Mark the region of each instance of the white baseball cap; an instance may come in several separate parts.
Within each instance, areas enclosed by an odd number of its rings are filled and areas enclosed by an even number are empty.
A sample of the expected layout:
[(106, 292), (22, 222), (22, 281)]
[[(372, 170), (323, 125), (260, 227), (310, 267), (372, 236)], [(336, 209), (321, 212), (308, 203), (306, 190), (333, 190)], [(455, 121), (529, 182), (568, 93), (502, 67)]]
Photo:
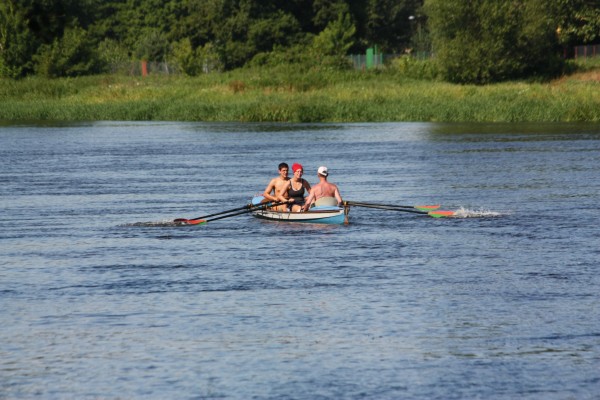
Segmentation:
[(325, 166), (320, 166), (318, 169), (318, 174), (327, 177), (328, 175), (328, 168)]

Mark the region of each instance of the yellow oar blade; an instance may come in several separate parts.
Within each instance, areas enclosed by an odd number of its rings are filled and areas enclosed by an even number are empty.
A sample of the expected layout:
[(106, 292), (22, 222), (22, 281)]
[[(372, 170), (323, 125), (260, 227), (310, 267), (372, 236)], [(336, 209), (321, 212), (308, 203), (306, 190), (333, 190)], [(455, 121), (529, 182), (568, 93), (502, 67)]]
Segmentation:
[(419, 210), (426, 211), (431, 211), (436, 210), (440, 208), (440, 205), (416, 205), (418, 206), (414, 206), (414, 208)]

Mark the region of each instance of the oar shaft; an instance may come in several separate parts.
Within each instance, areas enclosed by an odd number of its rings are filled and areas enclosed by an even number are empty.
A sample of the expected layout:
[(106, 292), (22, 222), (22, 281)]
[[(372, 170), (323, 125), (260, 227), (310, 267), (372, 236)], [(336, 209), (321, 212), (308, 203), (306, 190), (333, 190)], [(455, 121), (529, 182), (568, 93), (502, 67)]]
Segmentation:
[(214, 218), (208, 219), (203, 222), (209, 222), (218, 220), (230, 217), (247, 213), (251, 212), (256, 210), (258, 208), (255, 208), (253, 209), (241, 211), (234, 213), (232, 213)]
[(249, 208), (255, 207), (254, 205), (249, 204), (242, 207), (237, 208), (220, 212), (207, 215), (189, 219), (191, 220), (195, 220), (209, 218), (215, 216), (226, 214), (237, 211), (241, 210), (245, 210)]
[(258, 205), (250, 207), (246, 210), (228, 214), (215, 218), (208, 219), (203, 222), (209, 222), (218, 220), (226, 218), (243, 214), (259, 210), (270, 207), (286, 204), (285, 202), (278, 202), (274, 203), (265, 203)]
[(363, 203), (350, 202), (346, 202), (347, 205), (352, 206), (378, 209), (396, 211), (413, 213), (420, 214), (425, 214), (425, 215), (429, 214), (429, 212), (408, 208), (404, 208), (392, 207), (384, 205), (367, 204)]
[(440, 207), (439, 205), (426, 205), (422, 206), (400, 205), (395, 205), (385, 204), (373, 203), (361, 202), (347, 201), (346, 203), (350, 205), (361, 206), (361, 205), (368, 206), (379, 206), (392, 208), (411, 209), (415, 209), (419, 210), (424, 209), (432, 209), (430, 210), (436, 209)]

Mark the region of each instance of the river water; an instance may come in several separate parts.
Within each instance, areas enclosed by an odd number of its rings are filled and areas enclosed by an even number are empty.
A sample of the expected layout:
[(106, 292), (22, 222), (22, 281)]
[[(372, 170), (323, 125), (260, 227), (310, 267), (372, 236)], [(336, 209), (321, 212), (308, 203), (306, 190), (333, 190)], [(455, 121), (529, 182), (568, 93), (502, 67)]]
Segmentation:
[[(0, 398), (89, 399), (251, 399), (598, 399), (600, 388), (600, 239), (598, 208), (600, 188), (600, 124), (442, 124), (420, 123), (366, 124), (236, 124), (95, 122), (63, 125), (3, 124), (0, 130)], [(245, 206), (252, 195), (262, 191), (282, 161), (303, 163), (308, 181), (315, 184), (317, 166), (327, 165), (345, 200), (394, 204), (442, 204), (442, 209), (459, 211), (457, 218), (438, 219), (404, 212), (351, 208), (349, 226), (273, 223), (242, 215), (191, 227), (172, 226), (173, 218), (189, 218)]]

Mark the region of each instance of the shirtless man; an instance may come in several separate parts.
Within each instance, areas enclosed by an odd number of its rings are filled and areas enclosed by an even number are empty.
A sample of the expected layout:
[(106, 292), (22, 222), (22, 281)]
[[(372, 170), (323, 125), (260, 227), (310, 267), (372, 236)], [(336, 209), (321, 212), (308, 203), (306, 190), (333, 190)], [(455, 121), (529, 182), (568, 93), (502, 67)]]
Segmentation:
[[(265, 190), (263, 194), (264, 197), (267, 201), (278, 202), (279, 200), (277, 196), (280, 191), (288, 186), (290, 178), (288, 177), (289, 167), (287, 163), (280, 163), (278, 167), (279, 169), (279, 176), (275, 178), (271, 179)], [(286, 209), (286, 205), (282, 205), (275, 208), (276, 210), (282, 209), (282, 210)]]
[(338, 187), (334, 184), (327, 181), (328, 171), (327, 167), (322, 166), (318, 168), (317, 176), (318, 176), (320, 182), (312, 187), (312, 189), (302, 209), (304, 211), (308, 210), (313, 202), (316, 202), (316, 205), (335, 205), (337, 200), (337, 206), (340, 206), (343, 202)]

